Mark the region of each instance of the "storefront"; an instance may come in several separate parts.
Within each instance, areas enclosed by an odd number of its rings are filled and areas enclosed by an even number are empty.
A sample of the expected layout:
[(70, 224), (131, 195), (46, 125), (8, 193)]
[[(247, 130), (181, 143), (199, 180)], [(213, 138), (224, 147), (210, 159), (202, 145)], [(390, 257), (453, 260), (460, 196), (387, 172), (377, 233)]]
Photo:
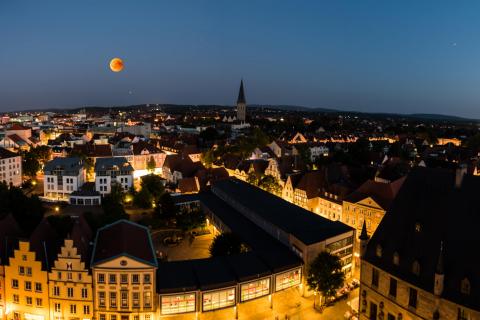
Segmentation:
[(163, 315), (167, 315), (194, 312), (196, 311), (196, 292), (187, 293), (168, 295), (160, 295), (161, 313)]
[(297, 268), (289, 271), (278, 274), (275, 277), (275, 292), (276, 292), (289, 288), (299, 285), (300, 285), (301, 281), (301, 268)]
[(241, 302), (243, 302), (257, 298), (265, 296), (270, 294), (270, 277), (246, 283), (240, 285), (240, 294)]
[(236, 302), (236, 291), (234, 286), (230, 288), (213, 291), (206, 292), (202, 294), (202, 311), (208, 311), (230, 307), (235, 306)]

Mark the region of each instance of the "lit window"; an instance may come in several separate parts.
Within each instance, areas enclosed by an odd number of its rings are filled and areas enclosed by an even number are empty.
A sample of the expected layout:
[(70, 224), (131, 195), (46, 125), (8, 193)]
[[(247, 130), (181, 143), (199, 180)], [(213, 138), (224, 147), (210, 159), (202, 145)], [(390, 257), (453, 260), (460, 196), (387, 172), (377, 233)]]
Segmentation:
[(470, 280), (469, 282), (468, 278), (464, 278), (461, 282), (461, 293), (465, 295), (469, 295), (470, 293)]

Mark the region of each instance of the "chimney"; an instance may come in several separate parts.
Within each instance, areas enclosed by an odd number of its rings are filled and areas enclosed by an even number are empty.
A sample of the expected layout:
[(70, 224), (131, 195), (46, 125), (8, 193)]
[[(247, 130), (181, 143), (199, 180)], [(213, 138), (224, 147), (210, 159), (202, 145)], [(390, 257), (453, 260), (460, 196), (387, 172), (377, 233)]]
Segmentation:
[(466, 164), (460, 164), (455, 173), (455, 186), (456, 188), (460, 188), (462, 184), (463, 179), (467, 172), (467, 168)]

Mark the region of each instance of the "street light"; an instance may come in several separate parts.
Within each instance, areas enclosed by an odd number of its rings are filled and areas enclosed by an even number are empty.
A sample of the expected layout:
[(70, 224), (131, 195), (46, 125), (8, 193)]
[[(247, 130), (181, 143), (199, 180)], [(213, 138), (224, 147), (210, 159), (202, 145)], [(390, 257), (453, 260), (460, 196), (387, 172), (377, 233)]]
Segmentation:
[(54, 211), (58, 213), (60, 209), (59, 206), (55, 206), (54, 210), (56, 210)]

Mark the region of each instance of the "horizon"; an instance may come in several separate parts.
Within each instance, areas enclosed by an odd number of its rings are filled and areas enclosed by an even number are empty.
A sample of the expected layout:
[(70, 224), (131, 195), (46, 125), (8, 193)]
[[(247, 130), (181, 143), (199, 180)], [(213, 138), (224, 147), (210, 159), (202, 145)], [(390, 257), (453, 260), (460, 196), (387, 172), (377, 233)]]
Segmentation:
[[(376, 1), (331, 3), (305, 2), (300, 6), (292, 0), (280, 3), (247, 1), (240, 4), (215, 1), (172, 3), (155, 1), (116, 5), (114, 1), (71, 3), (53, 0), (46, 3), (5, 1), (0, 4), (0, 33), (3, 43), (0, 53), (0, 112), (12, 112), (30, 109), (79, 108), (90, 105), (111, 106), (143, 104), (147, 101), (160, 104), (213, 105), (234, 105), (240, 79), (244, 78), (247, 101), (249, 105), (287, 105), (338, 110), (344, 112), (409, 114), (437, 114), (476, 119), (480, 118), (480, 93), (475, 86), (480, 80), (480, 45), (475, 35), (480, 29), (480, 3), (461, 3), (412, 2), (386, 3)], [(123, 58), (126, 68), (117, 74), (109, 71), (108, 64), (113, 57)]]

